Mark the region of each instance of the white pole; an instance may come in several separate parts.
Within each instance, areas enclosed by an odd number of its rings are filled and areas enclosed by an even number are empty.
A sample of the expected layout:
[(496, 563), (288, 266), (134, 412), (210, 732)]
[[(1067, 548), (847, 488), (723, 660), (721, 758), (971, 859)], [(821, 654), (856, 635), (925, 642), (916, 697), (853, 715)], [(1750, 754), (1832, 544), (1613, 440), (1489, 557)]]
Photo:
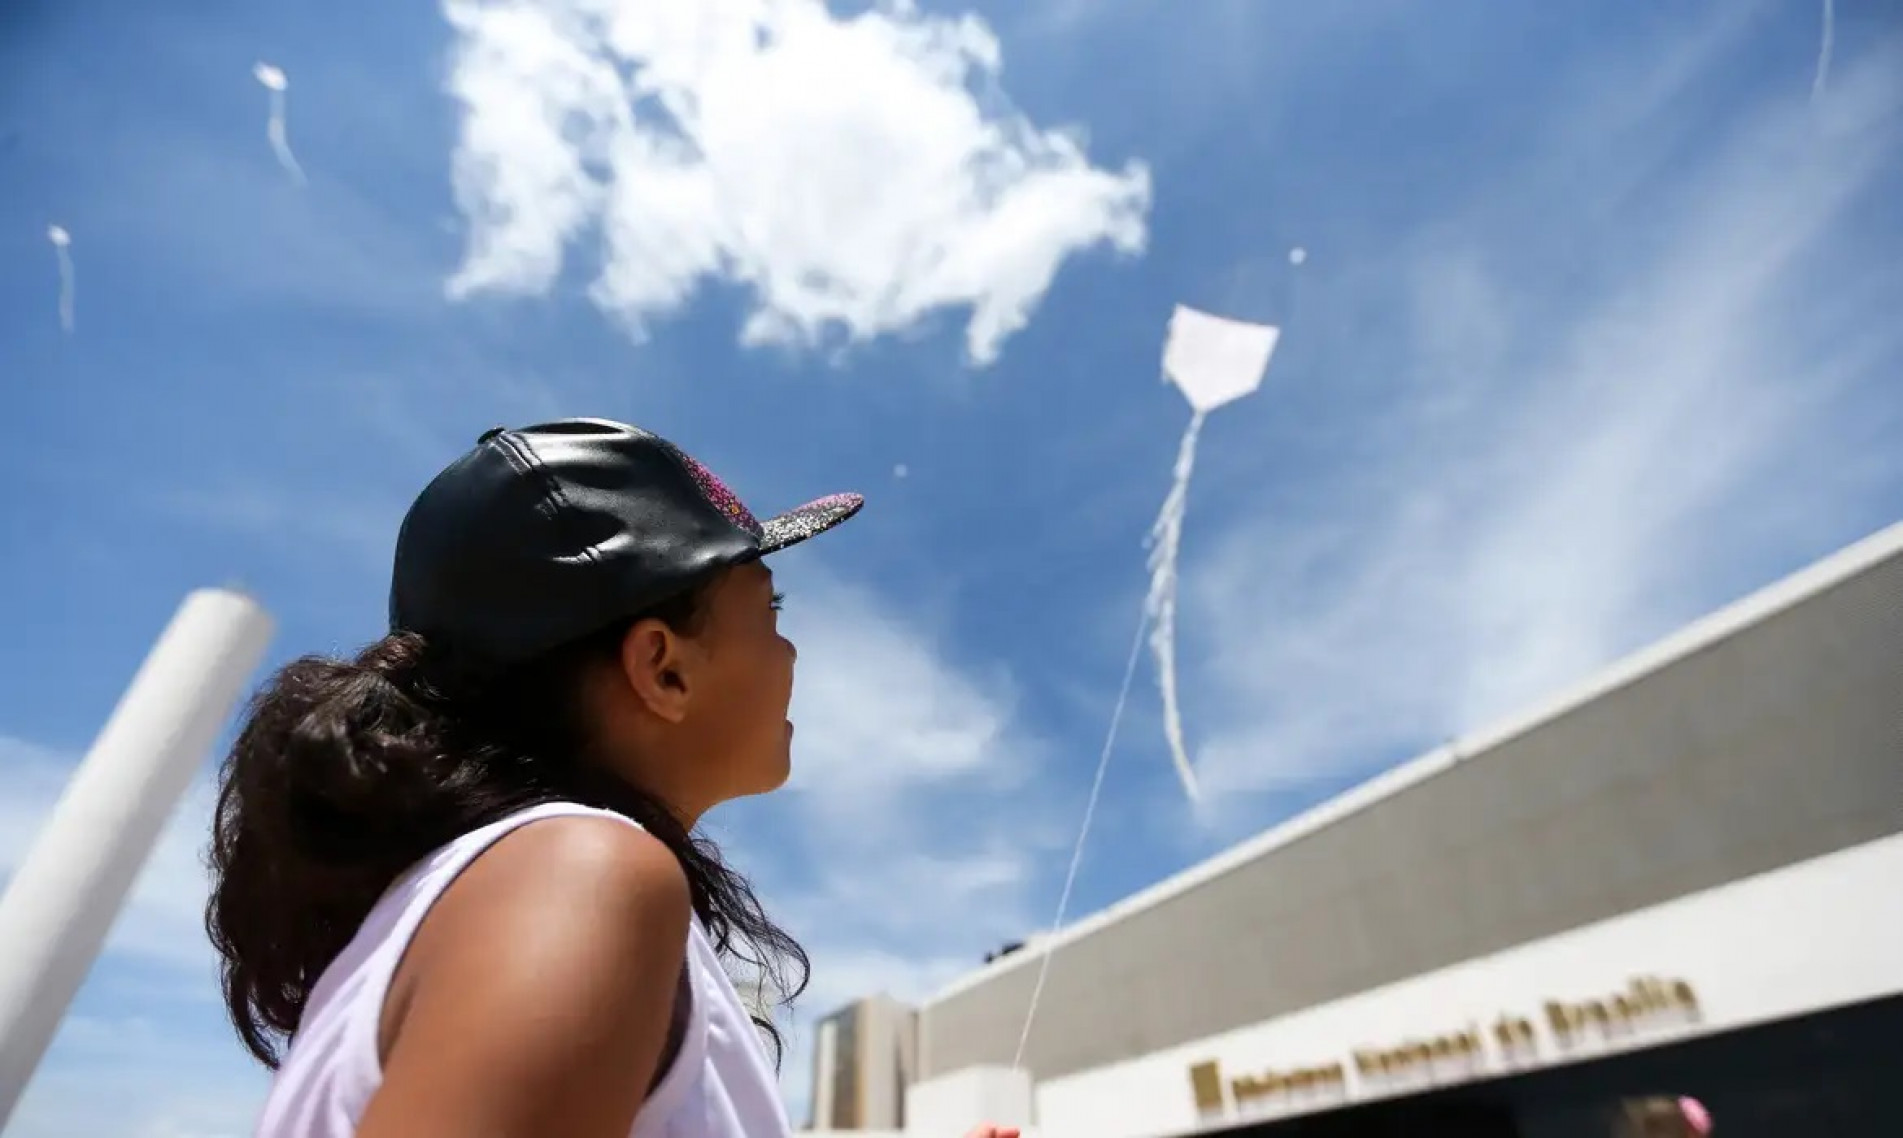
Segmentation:
[(249, 596), (226, 590), (198, 590), (188, 596), (148, 656), (58, 801), (0, 900), (0, 1131), (6, 1123), (97, 955), (142, 866), (259, 663), (273, 630), (270, 616)]

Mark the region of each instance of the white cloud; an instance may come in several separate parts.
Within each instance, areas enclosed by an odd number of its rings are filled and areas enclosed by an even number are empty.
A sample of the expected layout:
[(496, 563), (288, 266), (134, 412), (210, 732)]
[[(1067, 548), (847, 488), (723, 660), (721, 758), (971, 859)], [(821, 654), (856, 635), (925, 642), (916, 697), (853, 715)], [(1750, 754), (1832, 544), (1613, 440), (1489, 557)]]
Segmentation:
[(1143, 247), (1150, 190), (1147, 169), (1134, 162), (1117, 173), (1093, 167), (1075, 133), (1040, 128), (1004, 103), (999, 43), (981, 19), (927, 17), (901, 1), (849, 18), (835, 18), (821, 0), (714, 0), (690, 5), (582, 0), (443, 0), (458, 42), (449, 87), (465, 108), (454, 168), (456, 196), (470, 226), (465, 261), (451, 282), (451, 294), (547, 292), (576, 244), (599, 237), (592, 299), (634, 329), (677, 310), (710, 282), (732, 282), (751, 290), (754, 307), (742, 335), (747, 342), (811, 342), (831, 328), (856, 341), (910, 328), (940, 309), (968, 307), (967, 351), (983, 364), (1026, 322), (1066, 257), (1098, 245), (1133, 254)]
[[(788, 634), (803, 646), (793, 706), (795, 771), (784, 804), (796, 817), (809, 871), (789, 899), (800, 924), (854, 937), (853, 951), (910, 946), (927, 958), (951, 946), (978, 953), (991, 939), (1022, 928), (1024, 892), (1050, 837), (1030, 820), (1039, 808), (1024, 791), (1040, 775), (1043, 747), (1018, 721), (1014, 688), (1003, 673), (985, 672), (947, 656), (921, 618), (901, 619), (870, 590), (809, 567), (789, 575)], [(958, 928), (945, 929), (946, 915), (957, 914)]]
[[(1736, 569), (1858, 537), (1866, 498), (1852, 484), (1871, 471), (1845, 462), (1858, 420), (1882, 409), (1857, 402), (1871, 362), (1900, 347), (1873, 250), (1844, 240), (1843, 223), (1894, 155), (1900, 92), (1894, 51), (1846, 74), (1822, 114), (1795, 99), (1748, 108), (1732, 136), (1687, 143), (1670, 194), (1650, 198), (1647, 218), (1600, 247), (1538, 253), (1524, 203), (1570, 176), (1569, 199), (1599, 201), (1600, 182), (1580, 182), (1574, 134), (1549, 136), (1547, 151), (1392, 268), (1410, 277), (1412, 329), (1403, 365), (1357, 432), (1364, 444), (1313, 474), (1296, 509), (1288, 497), (1237, 525), (1193, 575), (1213, 713), (1200, 764), (1212, 791), (1262, 792), (1371, 770), (1517, 709), (1765, 579)], [(1646, 112), (1618, 98), (1613, 124), (1556, 116), (1592, 137), (1599, 176), (1620, 195), (1657, 170), (1647, 122), (1675, 118), (1670, 102), (1712, 54), (1706, 39), (1659, 64)]]
[(902, 621), (869, 592), (810, 570), (792, 576), (792, 603), (784, 623), (795, 642), (810, 646), (801, 658), (793, 712), (798, 762), (790, 786), (824, 811), (848, 810), (870, 823), (898, 792), (1009, 781), (1020, 758), (1005, 735), (1016, 698), (1004, 676), (970, 676), (946, 664), (927, 631)]
[(289, 559), (303, 558), (315, 542), (332, 550), (349, 564), (385, 569), (402, 514), (400, 505), (387, 498), (333, 496), (320, 502), (314, 497), (298, 502), (253, 482), (231, 479), (215, 489), (148, 487), (152, 508), (208, 530), (241, 533), (254, 538)]

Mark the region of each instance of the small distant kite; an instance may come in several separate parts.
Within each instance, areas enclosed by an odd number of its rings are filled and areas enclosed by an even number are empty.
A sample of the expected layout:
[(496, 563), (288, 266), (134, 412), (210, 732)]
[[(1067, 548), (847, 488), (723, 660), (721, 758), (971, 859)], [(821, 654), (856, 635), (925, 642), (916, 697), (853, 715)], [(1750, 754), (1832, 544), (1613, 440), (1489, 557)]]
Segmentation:
[(1239, 322), (1178, 305), (1171, 319), (1163, 356), (1163, 376), (1183, 393), (1193, 413), (1180, 442), (1171, 488), (1151, 532), (1150, 583), (1145, 606), (1163, 706), (1165, 732), (1178, 777), (1191, 800), (1199, 799), (1199, 787), (1185, 747), (1177, 692), (1174, 643), (1178, 552), (1199, 433), (1209, 412), (1258, 389), (1281, 333), (1277, 327)]
[(68, 334), (75, 329), (75, 275), (70, 250), (72, 240), (69, 232), (60, 225), (55, 224), (48, 227), (47, 236), (54, 248), (57, 260), (60, 286), (58, 308), (61, 327)]
[(287, 105), (288, 77), (282, 69), (260, 60), (253, 67), (253, 78), (269, 92), (269, 115), (267, 123), (267, 139), (279, 163), (298, 185), (303, 185), (306, 181), (304, 173), (289, 145), (286, 121)]

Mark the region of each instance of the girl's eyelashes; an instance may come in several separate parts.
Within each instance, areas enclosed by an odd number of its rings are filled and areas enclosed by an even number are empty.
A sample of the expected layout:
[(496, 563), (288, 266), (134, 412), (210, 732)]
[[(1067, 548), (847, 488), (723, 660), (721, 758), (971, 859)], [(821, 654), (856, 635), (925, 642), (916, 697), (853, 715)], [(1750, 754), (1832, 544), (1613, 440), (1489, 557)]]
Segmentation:
[(771, 609), (776, 612), (783, 609), (786, 597), (785, 593), (776, 591), (772, 595), (770, 603)]

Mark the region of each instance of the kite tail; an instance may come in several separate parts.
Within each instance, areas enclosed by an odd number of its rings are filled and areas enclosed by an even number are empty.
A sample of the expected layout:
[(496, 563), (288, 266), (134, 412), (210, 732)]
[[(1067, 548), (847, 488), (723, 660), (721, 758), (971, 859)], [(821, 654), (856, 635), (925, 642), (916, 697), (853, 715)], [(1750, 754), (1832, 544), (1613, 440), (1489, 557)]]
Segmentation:
[(1192, 418), (1182, 438), (1174, 469), (1172, 485), (1149, 537), (1152, 548), (1149, 560), (1151, 580), (1145, 607), (1151, 621), (1150, 643), (1156, 662), (1159, 687), (1163, 706), (1165, 731), (1175, 769), (1190, 800), (1200, 801), (1200, 790), (1185, 748), (1177, 691), (1174, 643), (1178, 552), (1199, 434), (1205, 415), (1199, 410)]
[(75, 329), (75, 290), (74, 269), (71, 257), (66, 248), (57, 246), (56, 251), (60, 287), (59, 291), (58, 308), (60, 323), (63, 331), (70, 333)]
[(1815, 69), (1811, 98), (1815, 101), (1823, 97), (1829, 77), (1835, 37), (1833, 0), (1823, 0), (1821, 41)]
[(285, 93), (273, 89), (270, 100), (271, 108), (267, 126), (267, 139), (279, 163), (299, 185), (305, 185), (307, 178), (289, 146), (286, 121), (287, 111)]

